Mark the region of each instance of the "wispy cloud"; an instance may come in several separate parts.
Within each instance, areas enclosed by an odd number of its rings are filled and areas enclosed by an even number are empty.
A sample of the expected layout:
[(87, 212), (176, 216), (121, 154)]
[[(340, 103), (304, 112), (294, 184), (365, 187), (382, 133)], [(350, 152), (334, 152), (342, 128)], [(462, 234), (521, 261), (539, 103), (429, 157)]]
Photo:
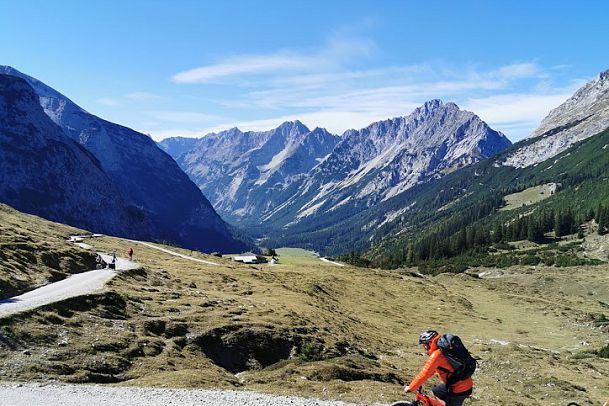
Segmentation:
[(220, 63), (192, 69), (175, 74), (171, 80), (176, 83), (206, 83), (218, 78), (239, 75), (249, 75), (274, 72), (285, 70), (289, 70), (300, 69), (309, 66), (314, 62), (311, 59), (296, 55), (291, 55), (288, 53), (279, 53), (279, 54), (260, 56), (243, 56), (229, 59)]
[(241, 77), (276, 74), (305, 74), (313, 72), (321, 72), (341, 68), (344, 63), (355, 58), (367, 57), (373, 53), (376, 47), (371, 39), (333, 37), (319, 50), (307, 53), (290, 50), (282, 50), (272, 53), (260, 55), (241, 55), (229, 57), (210, 64), (176, 73), (171, 78), (172, 82), (181, 84), (208, 83), (227, 78)]
[(106, 106), (114, 107), (121, 106), (121, 104), (122, 104), (120, 100), (113, 98), (100, 98), (96, 100), (97, 103)]
[(370, 62), (379, 51), (374, 42), (365, 38), (333, 37), (317, 50), (284, 50), (258, 55), (237, 55), (175, 74), (171, 79), (176, 84), (219, 84), (230, 90), (230, 98), (215, 97), (213, 101), (219, 108), (228, 110), (237, 118), (242, 111), (247, 116), (257, 115), (267, 117), (256, 120), (221, 120), (200, 130), (217, 130), (238, 126), (243, 129), (268, 129), (286, 120), (299, 119), (309, 125), (327, 127), (331, 132), (340, 133), (349, 128), (361, 128), (377, 120), (408, 114), (417, 106), (430, 99), (437, 98), (454, 102), (478, 114), (496, 129), (503, 131), (515, 141), (529, 134), (545, 115), (569, 96), (573, 90), (555, 87), (552, 74), (560, 70), (555, 67), (545, 69), (536, 61), (520, 61), (492, 67), (483, 67), (474, 64), (462, 66), (440, 61), (398, 66), (371, 66)]
[(105, 106), (114, 107), (118, 107), (123, 106), (127, 104), (134, 104), (132, 102), (143, 103), (160, 100), (163, 98), (156, 94), (150, 92), (138, 91), (114, 97), (106, 97), (100, 98), (96, 100), (97, 103)]
[(183, 111), (150, 111), (146, 113), (155, 119), (173, 123), (196, 124), (206, 124), (227, 120), (227, 118), (219, 115), (209, 114), (197, 112)]
[(559, 93), (544, 95), (545, 94), (524, 93), (526, 94), (506, 94), (476, 99), (470, 99), (464, 103), (462, 107), (475, 113), (492, 127), (509, 135), (512, 141), (517, 141), (528, 136), (531, 132), (549, 112), (567, 99), (572, 93)]
[[(497, 92), (507, 88), (515, 78), (528, 78), (539, 74), (540, 69), (535, 65), (527, 64), (509, 65), (485, 72), (467, 70), (459, 72), (449, 72), (426, 65), (416, 65), (404, 67), (377, 69), (320, 75), (309, 77), (283, 78), (282, 83), (288, 83), (292, 79), (292, 85), (277, 85), (274, 81), (267, 89), (244, 92), (239, 99), (221, 101), (226, 107), (241, 108), (278, 109), (289, 107), (304, 109), (316, 109), (385, 112), (395, 111), (397, 107), (403, 109), (414, 104), (419, 104), (433, 98), (442, 98), (457, 101), (464, 101), (464, 94)], [(362, 78), (375, 79), (370, 87), (361, 83)]]
[(145, 92), (142, 91), (138, 92), (134, 92), (124, 95), (124, 98), (135, 101), (142, 102), (152, 101), (162, 99), (162, 97), (156, 94), (149, 92)]

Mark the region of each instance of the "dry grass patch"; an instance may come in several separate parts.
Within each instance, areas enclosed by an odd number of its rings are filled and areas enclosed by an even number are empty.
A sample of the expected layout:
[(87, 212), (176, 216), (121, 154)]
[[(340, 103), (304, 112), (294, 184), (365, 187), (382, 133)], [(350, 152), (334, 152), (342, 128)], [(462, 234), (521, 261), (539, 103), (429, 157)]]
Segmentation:
[(95, 255), (88, 251), (75, 247), (66, 241), (70, 234), (82, 233), (82, 230), (50, 222), (35, 216), (26, 215), (15, 210), (6, 205), (0, 204), (0, 299), (11, 297), (45, 284), (63, 279), (72, 274), (95, 269)]

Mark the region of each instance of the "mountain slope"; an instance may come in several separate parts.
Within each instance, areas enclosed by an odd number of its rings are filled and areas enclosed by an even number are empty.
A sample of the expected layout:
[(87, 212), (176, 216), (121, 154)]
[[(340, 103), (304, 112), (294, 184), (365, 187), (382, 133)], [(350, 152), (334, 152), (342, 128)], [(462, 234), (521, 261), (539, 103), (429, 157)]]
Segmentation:
[(529, 145), (524, 146), (508, 156), (502, 163), (503, 165), (519, 167), (526, 167), (541, 162), (558, 154), (578, 142), (601, 132), (609, 127), (609, 70), (600, 73), (596, 79), (588, 83), (577, 91), (574, 95), (561, 105), (550, 112), (540, 125), (528, 139)]
[[(607, 326), (595, 323), (606, 318), (609, 295), (606, 265), (569, 272), (553, 267), (512, 267), (485, 278), (484, 268), (473, 271), (482, 277), (444, 274), (437, 277), (416, 277), (407, 270), (389, 271), (333, 266), (312, 255), (297, 257), (281, 252), (280, 264), (251, 267), (215, 257), (218, 266), (210, 267), (145, 246), (137, 246), (136, 257), (143, 269), (122, 272), (108, 283), (104, 292), (72, 298), (1, 319), (0, 366), (4, 382), (47, 381), (167, 387), (220, 388), (325, 397), (379, 405), (403, 398), (403, 386), (421, 367), (421, 349), (416, 340), (419, 332), (429, 327), (430, 319), (439, 330), (457, 332), (485, 369), (475, 377), (479, 405), (490, 405), (500, 398), (504, 404), (563, 404), (566, 398), (582, 404), (594, 404), (609, 388), (609, 363), (596, 352), (606, 345)], [(0, 205), (0, 230), (13, 230), (0, 236), (2, 246), (49, 244), (44, 253), (61, 258), (84, 253), (61, 239), (68, 228), (10, 211), (7, 216)], [(99, 252), (120, 252), (132, 242), (117, 238), (101, 237), (86, 240)], [(0, 260), (0, 276), (16, 279), (22, 275)], [(195, 258), (210, 259), (201, 253), (163, 247)], [(60, 261), (59, 271), (68, 273), (66, 262)], [(530, 382), (552, 383), (552, 390)], [(18, 257), (11, 247), (9, 262)], [(21, 264), (31, 262), (31, 256), (21, 259)], [(582, 374), (582, 364), (591, 372)]]
[[(382, 226), (379, 235), (395, 235), (372, 248), (368, 255), (375, 261), (387, 261), (395, 265), (407, 262), (405, 249), (410, 243), (415, 245), (426, 239), (429, 243), (434, 238), (438, 244), (442, 240), (455, 242), (456, 234), (465, 229), (491, 235), (491, 241), (503, 240), (494, 236), (499, 226), (513, 225), (526, 216), (528, 228), (539, 225), (548, 214), (555, 216), (567, 213), (576, 227), (597, 216), (600, 206), (609, 206), (609, 154), (609, 132), (603, 114), (592, 115), (585, 121), (587, 129), (606, 128), (602, 132), (561, 148), (558, 153), (533, 165), (517, 166), (502, 165), (510, 158), (516, 156), (529, 156), (532, 145), (540, 141), (534, 137), (523, 140), (495, 157), (463, 169), (431, 184), (427, 187), (402, 196), (393, 203), (396, 208), (412, 205), (412, 210), (399, 213), (396, 218)], [(559, 119), (554, 125), (547, 118), (536, 133), (545, 133), (544, 142), (558, 145), (571, 136), (573, 127), (563, 124), (578, 122), (581, 112), (588, 108), (590, 97), (588, 91), (596, 93), (598, 86), (589, 84), (581, 89), (569, 100), (572, 116), (564, 109)], [(505, 196), (531, 188), (549, 184), (556, 184), (556, 192), (533, 204), (523, 203), (523, 207), (499, 211), (504, 204)], [(473, 245), (479, 248), (490, 245), (484, 238), (479, 238), (479, 242)], [(446, 255), (456, 255), (452, 248)], [(390, 213), (393, 209), (378, 207)], [(548, 227), (547, 223), (540, 229), (547, 231)], [(529, 238), (525, 230), (523, 239)], [(581, 104), (573, 103), (580, 99)]]
[[(383, 221), (383, 213), (373, 208), (413, 188), (502, 151), (511, 144), (504, 135), (491, 129), (473, 113), (460, 110), (455, 104), (432, 100), (414, 111), (411, 115), (375, 123), (359, 131), (349, 130), (340, 137), (332, 136), (322, 129), (309, 130), (299, 122), (285, 123), (275, 130), (264, 132), (244, 132), (234, 129), (202, 138), (190, 152), (174, 157), (210, 199), (216, 208), (230, 219), (246, 226), (259, 236), (266, 236), (268, 245), (295, 245), (333, 253), (345, 246), (350, 247), (353, 232), (361, 234), (356, 240), (367, 240), (373, 236), (374, 228), (362, 226), (346, 235), (344, 230), (352, 230), (358, 218), (367, 218), (368, 223)], [(160, 143), (169, 150), (175, 141), (167, 140)]]
[(186, 153), (191, 151), (195, 146), (198, 140), (194, 138), (180, 137), (170, 137), (172, 138), (167, 138), (158, 143), (159, 147), (172, 157), (177, 161), (180, 156)]
[(269, 245), (295, 244), (333, 254), (344, 252), (355, 248), (360, 249), (381, 238), (379, 227), (394, 220), (402, 212), (410, 210), (413, 201), (401, 205), (403, 194), (411, 195), (424, 188), (426, 183), (492, 155), (506, 148), (511, 143), (502, 134), (494, 131), (472, 113), (460, 110), (453, 102), (445, 104), (438, 100), (429, 102), (417, 109), (409, 116), (379, 122), (359, 131), (350, 130), (343, 135), (331, 155), (315, 167), (299, 192), (272, 214), (263, 219), (267, 222), (256, 229), (262, 234), (270, 235)]
[(0, 301), (9, 298), (39, 287), (45, 284), (63, 279), (73, 274), (95, 269), (95, 254), (67, 241), (67, 236), (80, 234), (84, 231), (65, 225), (51, 222), (35, 216), (25, 214), (5, 205), (0, 203)]
[[(0, 67), (0, 71), (23, 79), (30, 84), (39, 97), (39, 102), (48, 116), (62, 129), (65, 134), (77, 142), (96, 158), (101, 169), (108, 176), (118, 193), (112, 194), (120, 204), (120, 195), (126, 205), (137, 207), (139, 215), (150, 225), (147, 238), (169, 241), (187, 247), (209, 250), (241, 250), (246, 245), (235, 239), (227, 226), (215, 212), (209, 203), (197, 188), (180, 169), (176, 163), (147, 136), (122, 126), (108, 122), (86, 112), (63, 95), (39, 81), (21, 73), (10, 67)], [(131, 234), (125, 230), (121, 235), (127, 236)]]
[(161, 147), (174, 153), (173, 157), (210, 200), (218, 211), (231, 220), (237, 222), (251, 222), (275, 208), (300, 187), (301, 182), (308, 172), (334, 148), (338, 138), (324, 130), (317, 128), (312, 131), (298, 121), (285, 123), (273, 130), (261, 132), (242, 132), (236, 128), (215, 134), (210, 134), (198, 140), (190, 152), (179, 154), (180, 150), (172, 147), (180, 140), (168, 139), (160, 142)]
[[(359, 131), (350, 130), (345, 133), (330, 156), (317, 166), (299, 191), (281, 210), (293, 213), (294, 219), (282, 226), (291, 226), (306, 217), (317, 218), (330, 215), (339, 208), (349, 210), (366, 208), (392, 197), (416, 185), (444, 175), (454, 170), (495, 154), (511, 144), (504, 135), (493, 130), (472, 113), (460, 110), (453, 102), (445, 104), (438, 100), (432, 100), (416, 110), (409, 116), (375, 123)], [(273, 222), (273, 216), (279, 217), (283, 214), (279, 211), (264, 219)]]
[(101, 169), (99, 161), (78, 144), (73, 141), (44, 113), (32, 88), (23, 80), (14, 76), (0, 75), (0, 200), (22, 211), (43, 216), (49, 219), (105, 233), (140, 236), (147, 234), (149, 225), (144, 221), (137, 221), (138, 210), (134, 207), (129, 207), (109, 177)]

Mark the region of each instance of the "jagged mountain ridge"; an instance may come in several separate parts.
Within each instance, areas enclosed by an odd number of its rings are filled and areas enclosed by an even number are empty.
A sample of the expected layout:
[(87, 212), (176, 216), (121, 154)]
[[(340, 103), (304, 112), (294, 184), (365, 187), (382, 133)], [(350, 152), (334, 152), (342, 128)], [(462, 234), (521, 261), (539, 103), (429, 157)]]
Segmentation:
[(170, 137), (172, 138), (167, 138), (157, 144), (162, 149), (176, 160), (184, 154), (190, 152), (195, 146), (199, 139), (184, 137)]
[(214, 134), (210, 134), (198, 140), (191, 151), (181, 154), (173, 147), (177, 139), (167, 139), (159, 143), (167, 152), (171, 152), (179, 164), (210, 200), (218, 211), (228, 218), (238, 222), (260, 217), (280, 204), (297, 190), (307, 173), (325, 157), (335, 146), (339, 138), (323, 129), (317, 128), (312, 131), (298, 121), (284, 123), (274, 130), (258, 132), (252, 131), (243, 132), (236, 128)]
[(601, 132), (609, 127), (609, 70), (601, 73), (593, 80), (576, 91), (574, 95), (547, 115), (539, 126), (528, 139), (529, 144), (520, 148), (504, 160), (500, 164), (522, 168), (536, 164), (559, 154), (578, 142)]
[(0, 200), (24, 212), (43, 215), (48, 219), (110, 234), (128, 233), (138, 238), (149, 233), (149, 224), (145, 221), (138, 221), (134, 214), (137, 210), (127, 205), (109, 177), (102, 170), (98, 161), (81, 146), (66, 136), (63, 132), (44, 112), (33, 89), (21, 78), (0, 74)]
[(400, 194), (416, 185), (441, 177), (450, 172), (498, 153), (512, 144), (503, 134), (493, 130), (473, 113), (461, 110), (453, 103), (444, 103), (439, 100), (431, 100), (415, 110), (411, 115), (374, 123), (360, 131), (350, 130), (344, 133), (332, 153), (312, 171), (297, 194), (287, 201), (280, 209), (266, 216), (264, 220), (287, 229), (303, 221), (311, 224), (313, 229), (322, 217), (336, 217), (341, 211), (346, 216), (365, 210), (377, 204)]
[[(149, 225), (148, 239), (169, 241), (190, 248), (206, 250), (242, 250), (246, 245), (232, 237), (232, 232), (217, 214), (211, 205), (200, 191), (180, 169), (172, 158), (165, 153), (147, 136), (125, 127), (104, 120), (88, 113), (60, 93), (41, 82), (10, 67), (2, 66), (0, 72), (23, 79), (32, 87), (39, 97), (39, 102), (50, 119), (60, 127), (66, 135), (78, 143), (96, 158), (103, 172), (109, 177), (125, 204), (138, 209), (138, 216), (145, 218)], [(126, 229), (118, 235), (125, 236), (130, 235)]]
[[(456, 104), (432, 100), (414, 111), (411, 115), (378, 122), (358, 131), (351, 129), (338, 138), (336, 144), (326, 155), (318, 154), (308, 171), (302, 170), (293, 172), (288, 187), (282, 180), (270, 182), (262, 176), (262, 170), (274, 166), (269, 164), (282, 148), (275, 148), (273, 153), (261, 153), (272, 134), (282, 134), (278, 129), (268, 132), (245, 132), (235, 129), (203, 137), (192, 151), (176, 158), (182, 167), (200, 186), (221, 211), (226, 203), (237, 201), (244, 195), (251, 208), (257, 208), (256, 215), (236, 212), (232, 220), (248, 226), (260, 236), (270, 236), (269, 245), (299, 245), (325, 252), (337, 253), (352, 238), (344, 232), (358, 233), (357, 241), (382, 238), (377, 235), (377, 228), (392, 222), (411, 206), (411, 200), (403, 207), (396, 203), (398, 197), (414, 188), (422, 189), (425, 183), (500, 152), (512, 144), (504, 135), (491, 129), (473, 113), (460, 110)], [(301, 135), (308, 130), (298, 122), (282, 124)], [(204, 181), (223, 177), (223, 186), (212, 188)], [(387, 213), (375, 209), (386, 206)], [(318, 128), (311, 133), (323, 131)]]

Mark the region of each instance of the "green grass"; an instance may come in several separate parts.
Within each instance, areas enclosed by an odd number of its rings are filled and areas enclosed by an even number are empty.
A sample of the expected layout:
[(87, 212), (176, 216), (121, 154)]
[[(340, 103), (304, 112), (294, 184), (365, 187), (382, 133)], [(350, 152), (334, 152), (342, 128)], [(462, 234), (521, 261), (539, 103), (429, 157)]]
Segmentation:
[(299, 248), (282, 247), (277, 249), (276, 252), (282, 257), (296, 257), (315, 258), (319, 258), (319, 255), (317, 253), (307, 250)]
[[(279, 267), (281, 270), (283, 265), (292, 266), (318, 266), (331, 267), (336, 265), (327, 264), (321, 261), (317, 253), (299, 248), (284, 247), (276, 249), (277, 257), (279, 263), (273, 266)], [(261, 266), (271, 266), (270, 262), (271, 256), (265, 256), (265, 257), (269, 263), (265, 264), (258, 264)], [(226, 259), (230, 259), (237, 254), (229, 254), (222, 256)]]
[(506, 205), (500, 209), (504, 211), (513, 210), (517, 208), (534, 204), (551, 197), (556, 187), (556, 185), (552, 183), (531, 187), (520, 192), (507, 195), (504, 197)]

